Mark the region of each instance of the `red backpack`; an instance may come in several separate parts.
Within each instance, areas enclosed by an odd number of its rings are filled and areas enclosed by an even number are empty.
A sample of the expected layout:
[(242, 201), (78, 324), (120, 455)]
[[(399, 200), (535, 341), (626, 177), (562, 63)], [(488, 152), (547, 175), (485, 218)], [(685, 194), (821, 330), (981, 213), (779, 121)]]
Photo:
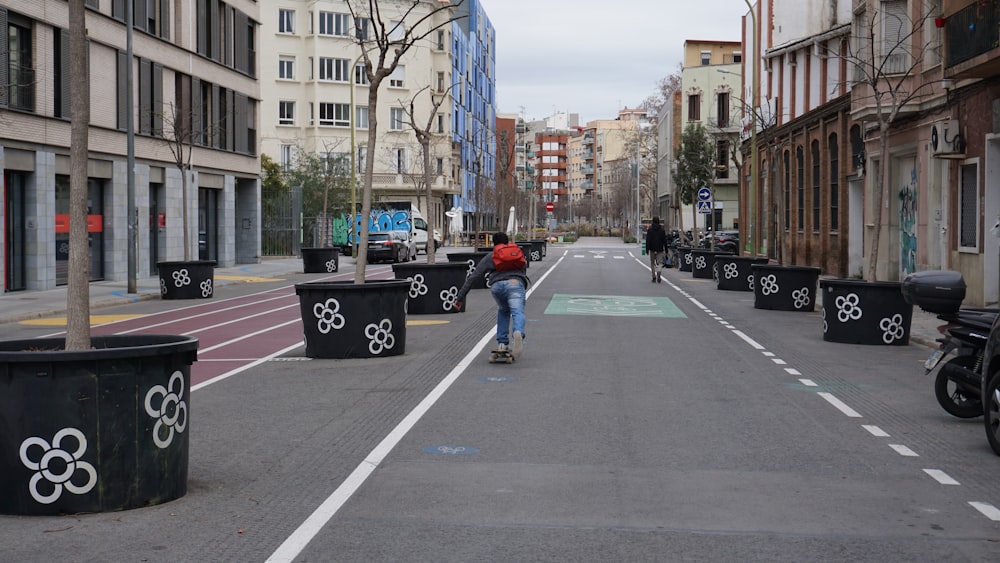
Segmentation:
[(514, 243), (498, 244), (494, 246), (493, 253), (493, 263), (497, 271), (522, 270), (526, 267), (526, 259), (524, 254), (520, 247)]

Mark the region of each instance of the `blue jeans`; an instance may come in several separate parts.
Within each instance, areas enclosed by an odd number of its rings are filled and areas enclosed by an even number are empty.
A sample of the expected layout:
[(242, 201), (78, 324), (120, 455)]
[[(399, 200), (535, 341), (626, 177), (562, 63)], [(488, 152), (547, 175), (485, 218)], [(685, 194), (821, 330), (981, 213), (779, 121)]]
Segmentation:
[(525, 288), (520, 279), (510, 279), (491, 283), (491, 293), (498, 306), (496, 336), (497, 342), (501, 344), (508, 344), (511, 333), (511, 321), (513, 321), (513, 331), (520, 332), (523, 337), (525, 333), (525, 318), (524, 314), (525, 298)]

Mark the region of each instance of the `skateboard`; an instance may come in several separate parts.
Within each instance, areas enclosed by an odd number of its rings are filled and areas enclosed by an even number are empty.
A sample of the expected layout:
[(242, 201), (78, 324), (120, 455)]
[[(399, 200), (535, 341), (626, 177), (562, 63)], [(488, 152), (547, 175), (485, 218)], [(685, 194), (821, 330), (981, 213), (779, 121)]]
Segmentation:
[(510, 364), (515, 361), (514, 357), (511, 355), (510, 350), (491, 350), (489, 357), (489, 363), (505, 363)]

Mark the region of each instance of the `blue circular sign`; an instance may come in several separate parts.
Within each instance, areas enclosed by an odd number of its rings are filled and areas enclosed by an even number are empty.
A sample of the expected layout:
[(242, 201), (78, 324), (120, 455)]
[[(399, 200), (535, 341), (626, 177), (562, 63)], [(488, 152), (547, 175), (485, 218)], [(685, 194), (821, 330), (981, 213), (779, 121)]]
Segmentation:
[(698, 196), (699, 200), (706, 201), (711, 199), (712, 193), (709, 188), (702, 188), (698, 190)]

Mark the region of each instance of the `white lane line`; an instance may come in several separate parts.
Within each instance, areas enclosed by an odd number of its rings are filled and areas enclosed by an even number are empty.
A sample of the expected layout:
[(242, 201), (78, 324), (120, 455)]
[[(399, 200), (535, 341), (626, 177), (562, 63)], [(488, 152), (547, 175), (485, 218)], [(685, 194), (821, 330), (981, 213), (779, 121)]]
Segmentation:
[[(377, 468), (392, 450), (435, 404), (481, 353), (495, 336), (495, 327), (486, 333), (474, 347), (422, 401), (378, 444), (341, 484), (267, 559), (267, 563), (290, 563), (295, 560), (306, 546), (336, 514)], [(530, 296), (562, 261), (566, 256), (562, 256), (529, 290), (525, 298)]]
[(815, 382), (810, 379), (800, 379), (799, 382), (804, 385), (808, 387), (816, 387), (818, 386)]
[(626, 258), (624, 256), (616, 255), (612, 257), (617, 260), (622, 260)]
[(862, 425), (862, 427), (872, 435), (876, 437), (890, 437), (890, 435), (879, 427), (874, 425)]
[(763, 346), (741, 331), (736, 329), (733, 333), (740, 338), (746, 342), (755, 349), (760, 350), (764, 350), (764, 346)]
[(969, 502), (970, 505), (992, 521), (1000, 522), (1000, 509), (988, 503), (976, 502)]
[(919, 455), (907, 446), (899, 444), (889, 444), (889, 448), (890, 447), (902, 456), (907, 457), (919, 457)]
[(772, 358), (772, 362), (778, 365), (787, 365), (787, 362), (782, 359), (778, 358)]
[(793, 368), (785, 368), (786, 373), (787, 373), (794, 376), (798, 376), (803, 375), (799, 371)]
[(824, 392), (818, 392), (817, 394), (844, 414), (849, 417), (856, 418), (861, 418), (862, 416), (830, 393)]
[(763, 351), (762, 354), (766, 357), (773, 357), (776, 355), (772, 352), (766, 351)]
[(959, 485), (960, 483), (948, 475), (943, 471), (935, 469), (924, 469), (923, 471), (933, 478), (938, 482), (943, 485)]
[(208, 386), (217, 382), (222, 381), (232, 376), (251, 368), (266, 362), (272, 359), (283, 355), (295, 349), (304, 346), (304, 341), (293, 345), (240, 367), (190, 387), (192, 392)]
[(697, 300), (692, 297), (689, 297), (689, 300), (696, 306), (700, 309), (704, 311), (708, 308), (703, 304)]
[(261, 330), (246, 334), (236, 338), (208, 347), (199, 350), (199, 353), (206, 353), (246, 339), (261, 335), (262, 334), (294, 324), (300, 323), (302, 319), (298, 318), (277, 325), (271, 326)]
[(574, 258), (583, 258), (586, 256), (582, 255), (573, 255)]

